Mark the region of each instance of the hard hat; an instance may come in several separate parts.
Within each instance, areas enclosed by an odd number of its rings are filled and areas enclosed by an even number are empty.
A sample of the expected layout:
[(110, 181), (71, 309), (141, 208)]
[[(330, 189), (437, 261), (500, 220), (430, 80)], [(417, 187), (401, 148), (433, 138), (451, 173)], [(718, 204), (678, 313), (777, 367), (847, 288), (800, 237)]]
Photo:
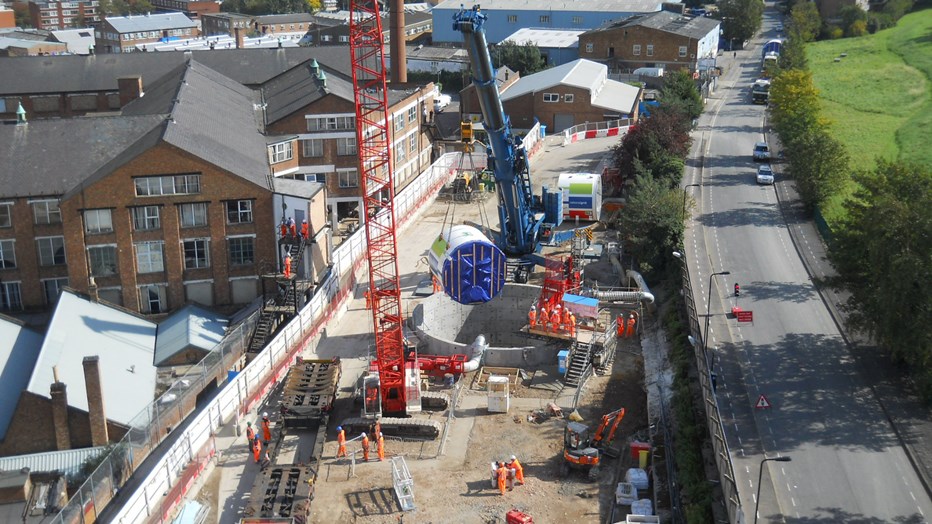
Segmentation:
[(512, 455), (511, 458), (512, 461), (515, 461), (516, 460), (516, 456), (514, 455)]
[(634, 314), (630, 314), (629, 318), (634, 318)]
[(307, 223), (307, 219), (303, 219), (302, 222), (303, 223)]
[(251, 426), (251, 422), (247, 422), (247, 426)]
[(361, 432), (361, 437), (366, 437), (366, 433), (364, 431), (362, 434)]
[(342, 426), (337, 426), (337, 431), (341, 431), (343, 430)]
[(530, 309), (533, 311), (534, 310), (536, 310), (536, 306), (532, 305)]
[(264, 417), (268, 417), (268, 412), (263, 412), (262, 416)]
[(379, 432), (379, 437), (383, 437), (384, 436), (382, 432)]

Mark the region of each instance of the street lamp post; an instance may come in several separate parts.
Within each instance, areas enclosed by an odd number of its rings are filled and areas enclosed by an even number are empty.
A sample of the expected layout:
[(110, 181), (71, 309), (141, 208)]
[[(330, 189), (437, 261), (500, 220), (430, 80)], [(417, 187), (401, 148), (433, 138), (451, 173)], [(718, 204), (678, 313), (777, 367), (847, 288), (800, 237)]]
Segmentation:
[(701, 187), (701, 184), (693, 183), (695, 184), (689, 184), (683, 187), (683, 202), (682, 215), (684, 223), (686, 219), (686, 215), (687, 191), (688, 187)]
[(723, 271), (721, 272), (713, 273), (710, 275), (708, 292), (707, 309), (704, 337), (703, 338), (703, 349), (707, 356), (708, 350), (708, 334), (711, 314), (710, 310), (712, 289), (711, 289), (713, 278), (716, 276), (730, 275), (730, 271)]
[(762, 471), (764, 463), (768, 461), (787, 462), (791, 462), (791, 457), (787, 456), (782, 456), (780, 457), (769, 458), (765, 458), (760, 462), (759, 471), (759, 475), (757, 493), (755, 505), (754, 516), (754, 523), (756, 524), (758, 519), (758, 510), (760, 501), (760, 497), (762, 477)]

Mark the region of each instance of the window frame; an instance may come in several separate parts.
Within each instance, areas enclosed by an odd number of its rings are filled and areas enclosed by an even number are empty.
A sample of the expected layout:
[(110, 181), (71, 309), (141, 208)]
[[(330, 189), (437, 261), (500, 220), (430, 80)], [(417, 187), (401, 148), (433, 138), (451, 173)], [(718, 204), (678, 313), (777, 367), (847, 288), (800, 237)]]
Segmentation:
[[(165, 271), (164, 249), (164, 241), (145, 241), (134, 243), (134, 247), (136, 267), (136, 272), (140, 274), (159, 273)], [(157, 251), (152, 250), (157, 247)]]
[(13, 202), (4, 202), (0, 204), (0, 228), (11, 228), (13, 225), (12, 212)]
[[(339, 169), (336, 171), (338, 178), (338, 188), (352, 188), (359, 187), (359, 176), (358, 169), (354, 168), (346, 168), (344, 169)], [(344, 183), (344, 176), (350, 177), (348, 176), (352, 175), (352, 179), (348, 178), (346, 179), (346, 183)]]
[[(19, 311), (23, 309), (22, 297), (21, 282), (17, 281), (4, 281), (0, 283), (0, 310), (15, 311)], [(12, 300), (15, 295), (15, 302)], [(15, 294), (11, 292), (15, 289)]]
[[(112, 210), (108, 208), (102, 208), (100, 209), (88, 209), (83, 211), (84, 227), (85, 233), (92, 235), (97, 234), (106, 234), (114, 232), (112, 214)], [(106, 215), (106, 221), (109, 222), (109, 227), (101, 227), (101, 216)], [(96, 222), (96, 228), (90, 227)]]
[[(227, 250), (231, 266), (247, 266), (255, 264), (255, 237), (251, 236), (244, 236), (240, 237), (227, 237)], [(249, 244), (249, 251), (251, 256), (248, 260), (243, 256), (246, 252), (243, 248), (246, 240)], [(238, 244), (237, 251), (238, 256), (234, 256), (234, 244)]]
[[(210, 267), (210, 238), (192, 238), (190, 239), (182, 239), (181, 244), (183, 261), (185, 270), (203, 269)], [(193, 257), (188, 257), (189, 251), (189, 243), (192, 244), (190, 247), (193, 251)], [(189, 266), (189, 260), (193, 260), (194, 264)]]
[[(225, 202), (227, 221), (228, 224), (241, 224), (252, 223), (254, 222), (253, 211), (253, 200), (249, 199), (240, 199), (238, 200), (230, 200)], [(230, 219), (235, 215), (237, 220)], [(231, 209), (231, 206), (236, 206), (236, 209)], [(243, 219), (243, 216), (247, 216), (249, 219)]]
[[(5, 254), (8, 250), (12, 258), (12, 266), (6, 267), (5, 263), (2, 265), (0, 265), (0, 270), (7, 269), (16, 269), (18, 266), (16, 259), (16, 254), (15, 249), (16, 239), (0, 239), (0, 262), (5, 261)], [(8, 244), (8, 249), (4, 248), (4, 244)]]
[[(41, 282), (47, 306), (55, 304), (60, 296), (62, 288), (67, 287), (70, 283), (68, 277), (56, 278), (42, 279)], [(54, 283), (56, 292), (54, 300), (50, 297), (49, 290), (49, 283)], [(60, 282), (64, 281), (64, 283)]]
[[(198, 173), (186, 173), (188, 174), (170, 175), (138, 176), (133, 178), (134, 185), (137, 197), (151, 197), (172, 195), (201, 194), (201, 175)], [(144, 191), (140, 191), (144, 187)], [(155, 183), (157, 180), (157, 187)]]
[(540, 15), (539, 18), (539, 23), (544, 24), (549, 24), (551, 23), (551, 19), (550, 15)]
[[(206, 227), (209, 225), (208, 212), (209, 214), (208, 204), (205, 202), (190, 202), (177, 204), (179, 217), (179, 227), (186, 228)], [(201, 208), (203, 211), (203, 223), (198, 223), (196, 219), (198, 218), (196, 210)], [(191, 217), (186, 217), (186, 210), (191, 210)], [(194, 222), (190, 223), (185, 223), (188, 218), (194, 219)]]
[(281, 143), (271, 144), (269, 147), (269, 156), (271, 164), (275, 164), (289, 161), (294, 158), (294, 150), (292, 141), (279, 142)]
[(585, 44), (585, 52), (588, 53), (592, 53), (594, 49), (594, 44), (591, 42), (589, 42)]
[[(152, 231), (161, 229), (161, 211), (160, 206), (154, 205), (148, 206), (140, 206), (132, 207), (130, 211), (134, 231)], [(154, 227), (149, 227), (139, 228), (140, 220), (144, 225), (148, 225), (153, 219), (155, 224)], [(155, 209), (155, 213), (154, 217), (149, 214), (149, 211)]]
[(355, 156), (358, 150), (355, 136), (353, 137), (344, 137), (336, 139), (337, 152), (337, 156)]
[[(320, 158), (324, 156), (324, 139), (302, 139), (302, 155), (306, 158)], [(314, 147), (315, 143), (319, 148), (319, 153), (315, 154)]]
[(517, 15), (507, 15), (507, 22), (513, 24), (517, 23)]
[(411, 153), (416, 153), (418, 144), (417, 137), (417, 133), (412, 133), (408, 139), (408, 147), (409, 157)]
[[(56, 224), (62, 222), (61, 210), (57, 200), (46, 199), (48, 200), (41, 200), (30, 202), (33, 208), (34, 220), (34, 224), (39, 225)], [(41, 221), (39, 216), (40, 210), (39, 205), (43, 206), (45, 218)], [(49, 204), (54, 204), (54, 209), (52, 209), (53, 206)]]
[(646, 56), (650, 56), (649, 57), (654, 55), (654, 48), (653, 44), (647, 44), (646, 47)]
[(409, 124), (417, 121), (417, 106), (415, 105), (416, 106), (411, 106), (407, 111), (407, 121)]
[(635, 56), (640, 56), (641, 54), (642, 46), (639, 44), (633, 44), (632, 49), (632, 54)]
[[(65, 250), (64, 236), (50, 236), (48, 237), (39, 237), (35, 238), (37, 254), (37, 258), (40, 267), (50, 267), (66, 265), (67, 261)], [(59, 246), (55, 245), (55, 240), (61, 241)], [(43, 246), (44, 241), (48, 241), (48, 246)], [(46, 259), (45, 255), (50, 256), (51, 260)], [(61, 253), (59, 262), (58, 252)]]
[(681, 57), (686, 57), (688, 52), (688, 46), (679, 46), (679, 52), (678, 56)]
[[(101, 244), (99, 245), (90, 245), (86, 247), (88, 259), (88, 272), (90, 276), (101, 277), (106, 277), (120, 274), (118, 261), (117, 246), (113, 244)], [(95, 257), (94, 253), (103, 253), (108, 251), (112, 256), (112, 272), (97, 272), (98, 267), (109, 262), (99, 255), (95, 256), (101, 260), (94, 261)]]
[[(167, 286), (163, 284), (147, 284), (138, 286), (140, 312), (147, 314), (159, 314), (167, 312), (168, 308), (168, 301)], [(148, 294), (154, 289), (156, 294), (155, 300), (153, 300), (152, 295)], [(153, 304), (157, 304), (157, 310), (153, 310)]]
[(560, 101), (560, 93), (549, 93), (545, 92), (543, 95), (543, 102), (548, 103), (554, 103)]

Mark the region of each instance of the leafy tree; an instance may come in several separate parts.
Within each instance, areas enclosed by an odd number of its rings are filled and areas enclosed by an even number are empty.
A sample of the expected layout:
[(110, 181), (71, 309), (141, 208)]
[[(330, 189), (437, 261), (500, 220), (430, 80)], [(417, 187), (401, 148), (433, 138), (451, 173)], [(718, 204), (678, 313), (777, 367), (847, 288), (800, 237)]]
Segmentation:
[(675, 105), (691, 120), (697, 118), (701, 115), (703, 107), (701, 95), (697, 87), (688, 70), (681, 69), (665, 77), (663, 86), (660, 93), (660, 105), (671, 106)]
[(848, 177), (849, 157), (843, 145), (828, 133), (826, 129), (819, 127), (811, 130), (795, 141), (789, 159), (789, 172), (795, 178), (797, 188), (804, 203), (811, 208), (821, 205), (831, 196), (841, 189)]
[(803, 43), (814, 41), (816, 37), (819, 33), (822, 22), (817, 8), (814, 2), (799, 2), (793, 6), (790, 13), (789, 22), (789, 29), (791, 37), (797, 36), (801, 39)]
[[(685, 159), (691, 143), (689, 132), (691, 127), (689, 118), (675, 106), (669, 107), (662, 104), (653, 110), (650, 118), (646, 118), (630, 128), (628, 132), (613, 149), (613, 163), (620, 171), (623, 177), (630, 178), (667, 162), (656, 163), (663, 156), (673, 156), (677, 158)], [(635, 161), (640, 162), (641, 166), (636, 165)]]
[(147, 0), (100, 0), (98, 9), (102, 16), (125, 15), (132, 15), (149, 13), (154, 11), (152, 4)]
[(866, 33), (867, 12), (856, 5), (848, 5), (841, 8), (839, 12), (839, 16), (841, 20), (841, 25), (847, 37), (861, 36)]
[(882, 12), (890, 16), (894, 22), (898, 20), (911, 11), (915, 2), (912, 0), (889, 0), (882, 6)]
[(742, 42), (751, 39), (761, 28), (764, 5), (762, 0), (721, 0), (717, 3), (723, 24), (723, 39), (728, 40), (733, 39)]
[(784, 72), (772, 81), (769, 94), (771, 121), (783, 144), (791, 151), (794, 147), (795, 141), (823, 124), (819, 119), (820, 104), (818, 96), (818, 92), (813, 83), (811, 73), (805, 70), (793, 69)]
[(491, 53), (494, 65), (497, 68), (503, 65), (514, 71), (519, 72), (521, 75), (526, 76), (545, 69), (546, 63), (537, 46), (530, 42), (519, 44), (512, 42), (504, 42), (497, 45), (493, 48)]
[(624, 213), (619, 217), (618, 227), (630, 252), (642, 264), (655, 268), (662, 267), (667, 254), (676, 247), (684, 231), (684, 224), (682, 220), (682, 193), (679, 188), (671, 189), (662, 181), (644, 175), (636, 177), (632, 192), (628, 196)]
[(802, 40), (798, 36), (792, 35), (784, 41), (782, 46), (779, 61), (781, 72), (790, 69), (798, 69), (803, 70), (807, 69), (808, 65)]
[(932, 401), (932, 323), (928, 322), (932, 315), (932, 231), (932, 171), (920, 165), (886, 162), (881, 160), (872, 172), (861, 172), (854, 176), (860, 188), (845, 205), (847, 213), (830, 246), (829, 256), (839, 275), (829, 283), (851, 292), (847, 305), (851, 328), (869, 334), (898, 362), (908, 365), (925, 400)]

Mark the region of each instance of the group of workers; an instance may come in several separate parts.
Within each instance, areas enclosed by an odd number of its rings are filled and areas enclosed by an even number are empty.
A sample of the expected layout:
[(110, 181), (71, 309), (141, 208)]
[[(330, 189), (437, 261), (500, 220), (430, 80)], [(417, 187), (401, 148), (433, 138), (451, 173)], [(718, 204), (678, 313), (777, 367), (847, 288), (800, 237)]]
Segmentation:
[(551, 311), (547, 310), (545, 305), (541, 306), (539, 312), (533, 304), (528, 314), (529, 326), (532, 329), (539, 327), (545, 330), (551, 330), (557, 332), (567, 333), (571, 336), (576, 336), (576, 318), (574, 313), (560, 304), (556, 304)]
[[(373, 434), (376, 440), (376, 449), (379, 461), (384, 461), (385, 455), (384, 436), (381, 430), (380, 423), (376, 421), (376, 429)], [(342, 426), (337, 426), (337, 433), (338, 451), (336, 457), (347, 457), (346, 444), (346, 437), (345, 432)], [(367, 433), (363, 432), (360, 435), (361, 450), (363, 455), (363, 461), (368, 462), (370, 450), (370, 440)]]
[(623, 315), (619, 315), (617, 318), (617, 333), (616, 331), (617, 338), (629, 338), (634, 337), (636, 328), (636, 319), (633, 313), (628, 316), (627, 321)]
[(512, 455), (509, 462), (502, 461), (494, 463), (493, 469), (493, 473), (500, 491), (501, 495), (505, 495), (509, 474), (514, 481), (524, 486), (524, 480), (523, 467), (517, 459), (515, 455)]
[[(290, 217), (286, 220), (283, 216), (280, 226), (280, 230), (281, 238), (283, 239), (289, 236), (294, 239), (298, 239), (297, 225), (293, 217)], [(304, 218), (301, 225), (301, 237), (307, 241), (309, 238), (309, 226), (308, 221)]]
[[(268, 450), (271, 440), (271, 429), (269, 416), (267, 412), (264, 412), (260, 422), (262, 434), (260, 440), (260, 435), (253, 427), (251, 422), (247, 422), (246, 433), (247, 441), (254, 458), (255, 463), (259, 464), (261, 459), (262, 467), (269, 465), (271, 461)], [(263, 447), (265, 451), (264, 457), (262, 454)]]

